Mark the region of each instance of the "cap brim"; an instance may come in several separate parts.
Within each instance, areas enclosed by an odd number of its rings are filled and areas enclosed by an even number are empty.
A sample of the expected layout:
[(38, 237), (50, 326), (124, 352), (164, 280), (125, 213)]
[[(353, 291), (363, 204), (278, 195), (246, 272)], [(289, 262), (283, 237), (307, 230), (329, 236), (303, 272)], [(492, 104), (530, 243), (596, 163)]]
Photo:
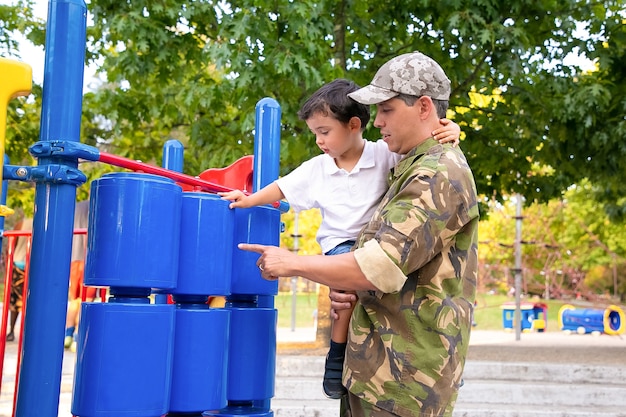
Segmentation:
[(377, 104), (388, 100), (392, 98), (397, 96), (399, 93), (386, 89), (378, 87), (371, 85), (369, 85), (358, 90), (348, 94), (348, 97), (360, 103), (369, 105), (373, 104)]

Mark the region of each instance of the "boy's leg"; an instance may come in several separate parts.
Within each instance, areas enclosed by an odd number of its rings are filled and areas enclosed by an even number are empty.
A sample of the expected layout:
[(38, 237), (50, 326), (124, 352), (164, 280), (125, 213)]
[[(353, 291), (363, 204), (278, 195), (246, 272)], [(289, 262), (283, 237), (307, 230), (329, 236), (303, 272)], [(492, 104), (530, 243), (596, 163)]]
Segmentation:
[(337, 312), (339, 317), (332, 322), (330, 347), (325, 364), (325, 371), (323, 381), (323, 389), (326, 396), (333, 399), (338, 399), (347, 392), (342, 383), (342, 376), (348, 329), (352, 310), (342, 310)]
[[(325, 371), (323, 381), (323, 390), (326, 396), (333, 399), (340, 399), (347, 391), (342, 383), (343, 366), (347, 341), (349, 323), (352, 313), (353, 308), (337, 311), (338, 318), (333, 320), (331, 327), (331, 338), (329, 352), (326, 358), (325, 365)], [(350, 252), (351, 249), (355, 242), (351, 240), (339, 244), (336, 247), (325, 253), (325, 255), (337, 255)]]

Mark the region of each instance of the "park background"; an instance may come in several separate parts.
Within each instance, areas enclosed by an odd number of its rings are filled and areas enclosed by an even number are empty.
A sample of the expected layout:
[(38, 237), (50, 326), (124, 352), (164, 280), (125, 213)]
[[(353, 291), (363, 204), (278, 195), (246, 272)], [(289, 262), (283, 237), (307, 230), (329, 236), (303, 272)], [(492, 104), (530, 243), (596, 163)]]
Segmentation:
[[(310, 133), (296, 115), (299, 106), (319, 85), (342, 76), (365, 86), (380, 65), (394, 55), (419, 49), (441, 63), (452, 82), (449, 117), (462, 127), (461, 145), (473, 170), (481, 198), (480, 255), (476, 320), (480, 328), (501, 327), (501, 304), (512, 299), (515, 245), (522, 246), (522, 294), (525, 299), (539, 298), (548, 303), (548, 331), (553, 330), (559, 305), (566, 303), (600, 308), (613, 304), (623, 305), (626, 292), (626, 170), (622, 167), (626, 156), (626, 52), (625, 5), (623, 0), (585, 1), (394, 1), (391, 5), (370, 1), (284, 1), (198, 2), (171, 0), (120, 2), (109, 0), (89, 1), (81, 141), (107, 152), (159, 165), (164, 142), (178, 138), (185, 145), (185, 174), (196, 175), (206, 169), (226, 166), (252, 151), (255, 103), (262, 97), (274, 97), (282, 107), (281, 175), (319, 152)], [(0, 55), (29, 63), (35, 59), (32, 48), (43, 48), (46, 16), (34, 12), (42, 1), (4, 0), (0, 4)], [(5, 148), (12, 164), (34, 165), (27, 148), (38, 140), (43, 78), (35, 77), (31, 96), (10, 101)], [(279, 325), (290, 325), (295, 318), (311, 324), (314, 310), (325, 311), (318, 287), (298, 277), (282, 277), (276, 304), (280, 311)], [(285, 215), (281, 245), (302, 254), (320, 253), (314, 238), (320, 215), (314, 210), (299, 214), (296, 230), (293, 211)], [(6, 220), (7, 230), (23, 215), (32, 215), (33, 187), (28, 183), (10, 185), (7, 205), (18, 212)], [(76, 192), (79, 200), (86, 198), (89, 182), (114, 167), (86, 162), (78, 166), (90, 180)], [(515, 242), (516, 203), (523, 201), (521, 241)], [(379, 132), (369, 124), (364, 136), (375, 141)], [(298, 307), (293, 310), (294, 288)]]

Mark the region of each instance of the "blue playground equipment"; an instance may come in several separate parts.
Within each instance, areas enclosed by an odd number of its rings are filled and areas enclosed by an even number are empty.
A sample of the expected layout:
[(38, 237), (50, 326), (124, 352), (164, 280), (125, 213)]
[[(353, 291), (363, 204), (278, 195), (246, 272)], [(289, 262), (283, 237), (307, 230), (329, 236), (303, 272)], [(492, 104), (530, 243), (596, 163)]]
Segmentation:
[[(29, 148), (38, 161), (38, 167), (2, 166), (4, 180), (32, 181), (36, 184), (29, 282), (15, 410), (16, 417), (56, 417), (58, 413), (68, 281), (76, 188), (87, 180), (78, 169), (78, 159), (103, 162), (142, 172), (110, 173), (92, 182), (84, 285), (109, 288), (110, 297), (106, 303), (83, 303), (78, 337), (72, 412), (76, 417), (240, 416), (270, 417), (274, 385), (277, 310), (273, 306), (279, 283), (262, 279), (256, 264), (257, 255), (236, 249), (239, 242), (278, 245), (281, 229), (280, 214), (289, 208), (284, 202), (270, 206), (230, 210), (227, 203), (211, 193), (233, 189), (182, 173), (182, 144), (170, 140), (164, 148), (163, 169), (107, 154), (79, 142), (87, 9), (83, 0), (53, 0), (49, 1), (40, 140)], [(264, 98), (257, 103), (254, 156), (250, 191), (255, 191), (277, 179), (279, 171), (280, 107), (274, 99)], [(13, 83), (0, 89), (6, 100), (30, 90), (30, 68), (4, 59), (1, 67), (15, 75)], [(225, 308), (210, 308), (206, 300), (215, 295), (226, 297)]]
[[(541, 332), (545, 331), (547, 324), (547, 305), (543, 303), (522, 302), (520, 305), (521, 319), (521, 331), (528, 332), (534, 330)], [(515, 326), (515, 316), (516, 304), (513, 302), (506, 302), (501, 305), (503, 316), (503, 326), (505, 330), (513, 330)]]
[(619, 306), (611, 305), (605, 309), (577, 309), (571, 305), (567, 304), (562, 306), (559, 312), (559, 326), (561, 330), (570, 332), (574, 331), (580, 334), (595, 333), (599, 334), (603, 333), (609, 335), (619, 335), (624, 333), (626, 324), (623, 310)]

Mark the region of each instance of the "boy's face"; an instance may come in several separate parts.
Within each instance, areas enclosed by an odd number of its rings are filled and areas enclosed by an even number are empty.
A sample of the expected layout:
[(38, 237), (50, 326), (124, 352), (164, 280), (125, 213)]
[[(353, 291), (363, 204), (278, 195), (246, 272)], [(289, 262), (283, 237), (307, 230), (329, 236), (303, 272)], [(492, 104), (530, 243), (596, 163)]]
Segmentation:
[(320, 113), (315, 113), (310, 118), (305, 121), (310, 130), (315, 136), (317, 146), (325, 153), (334, 158), (340, 157), (352, 148), (355, 144), (355, 138), (360, 140), (360, 124), (355, 128), (351, 122), (347, 124), (342, 123), (331, 116)]

